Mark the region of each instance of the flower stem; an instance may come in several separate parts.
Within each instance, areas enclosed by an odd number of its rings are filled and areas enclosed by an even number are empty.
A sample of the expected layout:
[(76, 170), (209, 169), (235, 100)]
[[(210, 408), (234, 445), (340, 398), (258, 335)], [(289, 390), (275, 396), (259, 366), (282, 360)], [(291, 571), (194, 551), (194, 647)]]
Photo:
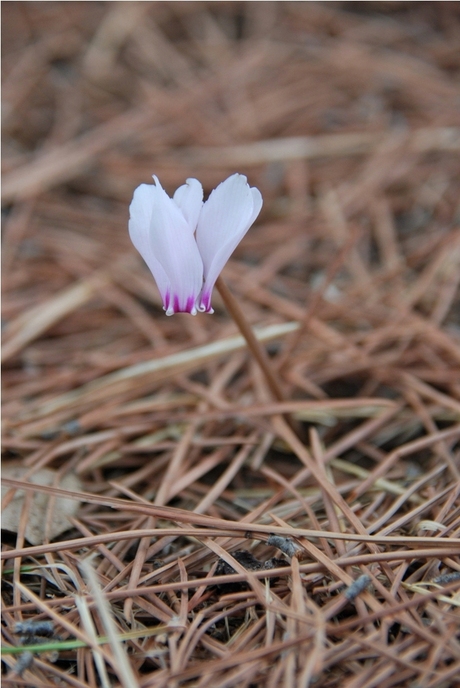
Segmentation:
[(216, 282), (216, 286), (223, 301), (228, 311), (239, 328), (246, 341), (251, 352), (258, 363), (266, 379), (268, 385), (274, 397), (279, 401), (285, 401), (283, 393), (277, 379), (273, 373), (270, 361), (265, 350), (261, 345), (255, 336), (238, 302), (226, 285), (221, 276), (219, 276)]

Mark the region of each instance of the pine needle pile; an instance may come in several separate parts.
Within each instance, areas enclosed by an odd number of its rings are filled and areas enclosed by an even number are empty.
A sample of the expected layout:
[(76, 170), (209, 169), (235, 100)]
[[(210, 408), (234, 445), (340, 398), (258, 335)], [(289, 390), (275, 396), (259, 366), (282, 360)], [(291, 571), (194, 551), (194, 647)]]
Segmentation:
[[(451, 688), (460, 677), (460, 303), (460, 72), (458, 3), (166, 2), (11, 2), (3, 4), (3, 551), (3, 682), (5, 686), (104, 688), (294, 688)], [(164, 315), (153, 278), (130, 243), (126, 226), (133, 189), (156, 174), (170, 194), (189, 177), (200, 179), (207, 193), (233, 172), (243, 173), (265, 198), (262, 213), (224, 269), (223, 278), (266, 352), (283, 398), (277, 399), (217, 290), (213, 297), (214, 315)]]

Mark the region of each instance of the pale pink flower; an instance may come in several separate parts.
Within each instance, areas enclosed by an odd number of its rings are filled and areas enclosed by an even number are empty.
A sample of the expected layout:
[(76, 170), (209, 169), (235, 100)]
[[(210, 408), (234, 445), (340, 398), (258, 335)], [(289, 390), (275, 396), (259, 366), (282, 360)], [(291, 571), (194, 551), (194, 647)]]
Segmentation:
[(218, 186), (203, 204), (203, 188), (197, 179), (187, 179), (186, 184), (177, 189), (172, 199), (164, 191), (157, 177), (153, 177), (155, 185), (142, 184), (135, 191), (130, 207), (129, 231), (132, 242), (147, 264), (158, 286), (167, 316), (179, 312), (188, 312), (194, 315), (199, 311), (212, 313), (211, 300), (212, 290), (219, 274), (235, 249), (257, 217), (262, 207), (262, 197), (257, 188), (250, 188), (244, 175), (234, 174)]

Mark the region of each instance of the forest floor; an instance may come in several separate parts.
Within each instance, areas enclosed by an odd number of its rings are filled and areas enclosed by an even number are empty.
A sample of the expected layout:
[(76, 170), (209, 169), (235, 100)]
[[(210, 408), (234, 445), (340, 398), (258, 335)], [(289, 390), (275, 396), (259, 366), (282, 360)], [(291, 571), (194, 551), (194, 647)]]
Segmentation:
[[(3, 631), (2, 678), (5, 686), (260, 688), (451, 688), (460, 675), (459, 607), (460, 603), (460, 4), (455, 2), (7, 2), (3, 4)], [(233, 172), (243, 173), (265, 198), (262, 212), (224, 269), (222, 277), (260, 341), (281, 393), (277, 399), (216, 290), (213, 314), (165, 316), (155, 281), (128, 239), (128, 208), (134, 189), (156, 174), (170, 195), (189, 177), (199, 178), (207, 193)]]

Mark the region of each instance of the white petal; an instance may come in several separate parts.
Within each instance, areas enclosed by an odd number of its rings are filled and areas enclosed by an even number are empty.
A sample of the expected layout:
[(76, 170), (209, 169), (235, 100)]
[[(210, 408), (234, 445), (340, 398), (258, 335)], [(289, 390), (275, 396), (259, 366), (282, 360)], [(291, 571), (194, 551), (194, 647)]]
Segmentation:
[(220, 184), (212, 193), (203, 206), (198, 222), (196, 238), (200, 253), (203, 260), (205, 281), (199, 310), (210, 311), (210, 302), (212, 289), (218, 276), (231, 255), (257, 217), (262, 206), (262, 198), (260, 192), (255, 188), (250, 188), (244, 175), (235, 174)]
[(168, 197), (156, 178), (157, 186), (141, 185), (135, 192), (130, 208), (130, 219), (129, 228), (131, 239), (149, 267), (156, 281), (163, 299), (165, 309), (168, 315), (177, 312), (187, 312), (196, 313), (196, 302), (202, 287), (203, 273), (203, 266), (192, 230), (175, 201)]
[(154, 185), (141, 184), (134, 192), (133, 198), (129, 208), (130, 217), (129, 220), (129, 234), (133, 244), (146, 263), (155, 279), (164, 303), (167, 299), (167, 295), (171, 288), (170, 281), (161, 264), (155, 256), (150, 245), (150, 226), (155, 198)]
[(251, 191), (253, 200), (253, 211), (249, 223), (248, 229), (250, 228), (257, 218), (262, 208), (263, 204), (263, 199), (260, 191), (255, 187), (251, 187)]
[(194, 232), (196, 228), (199, 216), (203, 203), (203, 189), (201, 184), (198, 180), (191, 178), (187, 179), (185, 184), (178, 188), (174, 194), (174, 200), (182, 212), (192, 231)]

